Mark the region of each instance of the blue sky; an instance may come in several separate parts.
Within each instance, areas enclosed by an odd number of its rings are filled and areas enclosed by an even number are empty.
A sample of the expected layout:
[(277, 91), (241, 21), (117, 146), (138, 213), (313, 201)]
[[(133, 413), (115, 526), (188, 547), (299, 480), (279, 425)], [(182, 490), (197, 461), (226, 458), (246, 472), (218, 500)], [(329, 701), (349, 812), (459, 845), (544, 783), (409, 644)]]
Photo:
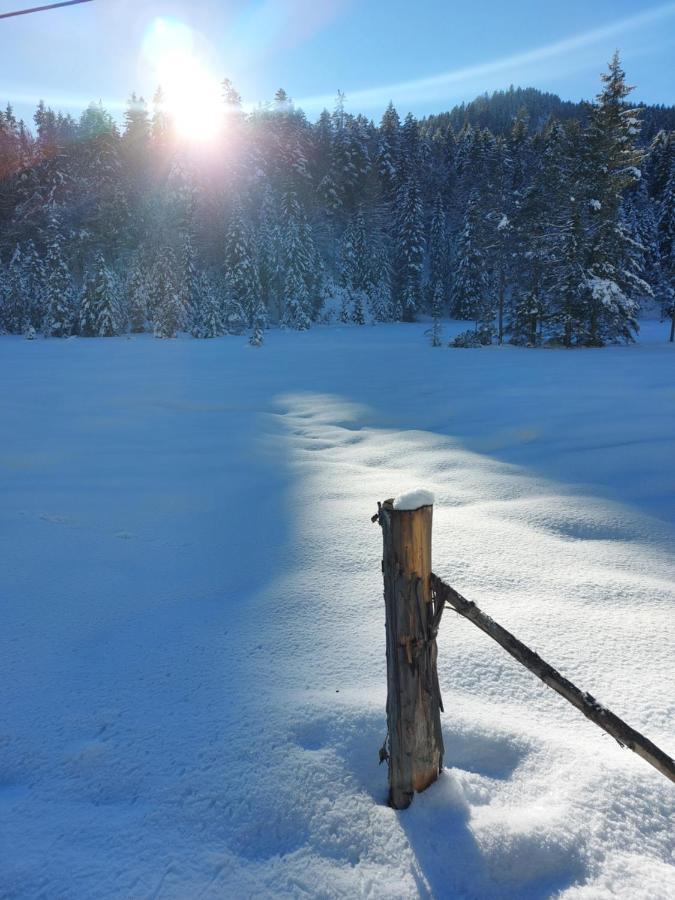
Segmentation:
[[(330, 105), (338, 87), (347, 93), (348, 109), (378, 118), (391, 98), (402, 114), (410, 110), (419, 115), (445, 109), (483, 92), (515, 85), (539, 87), (570, 99), (590, 98), (598, 91), (599, 75), (615, 48), (619, 49), (637, 100), (669, 104), (675, 102), (675, 3), (631, 2), (627, 0), (571, 0), (557, 3), (529, 0), (485, 0), (400, 2), (393, 0), (291, 0), (176, 2), (129, 0), (96, 0), (85, 5), (0, 21), (0, 104), (11, 100), (19, 114), (29, 119), (38, 99), (77, 115), (90, 100), (100, 100), (118, 116), (131, 90), (150, 96), (157, 74), (147, 41), (158, 18), (182, 27), (201, 66), (216, 79), (229, 76), (249, 104), (267, 100), (282, 85), (313, 118), (324, 105)], [(0, 0), (0, 13), (31, 4), (30, 0)]]

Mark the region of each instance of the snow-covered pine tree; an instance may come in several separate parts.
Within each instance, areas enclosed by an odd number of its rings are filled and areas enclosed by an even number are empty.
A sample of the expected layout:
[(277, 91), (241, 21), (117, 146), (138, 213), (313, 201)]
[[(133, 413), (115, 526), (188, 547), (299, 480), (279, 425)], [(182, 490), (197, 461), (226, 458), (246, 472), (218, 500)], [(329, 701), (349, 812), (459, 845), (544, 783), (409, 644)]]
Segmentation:
[(30, 326), (36, 331), (42, 330), (45, 313), (45, 300), (44, 296), (45, 286), (45, 272), (44, 267), (31, 238), (23, 246), (22, 256), (24, 275), (24, 282), (26, 287)]
[(399, 183), (401, 184), (413, 177), (419, 182), (419, 170), (421, 150), (421, 141), (419, 124), (412, 113), (408, 113), (405, 118), (400, 133)]
[(329, 198), (328, 184), (335, 197), (333, 212), (344, 209), (348, 212), (354, 209), (362, 192), (363, 182), (370, 169), (370, 161), (367, 143), (368, 139), (360, 120), (346, 113), (345, 108), (345, 95), (339, 90), (332, 119), (331, 165), (327, 178), (321, 189), (325, 200)]
[(341, 313), (341, 322), (351, 321), (357, 324), (365, 324), (364, 307), (374, 287), (373, 268), (367, 230), (362, 205), (359, 205), (355, 213), (351, 218), (343, 236), (340, 259), (340, 284), (343, 292), (343, 303)]
[(483, 319), (485, 306), (488, 298), (489, 286), (484, 248), (486, 242), (481, 204), (478, 192), (474, 190), (470, 195), (464, 218), (464, 224), (458, 239), (454, 259), (454, 268), (452, 280), (452, 294), (451, 299), (453, 316), (462, 319), (473, 319), (476, 323), (476, 331)]
[(213, 281), (224, 327), (227, 334), (242, 334), (247, 328), (247, 319), (241, 307), (234, 294), (230, 280), (226, 273), (222, 274)]
[(80, 298), (79, 321), (79, 333), (84, 336), (97, 337), (110, 337), (121, 333), (123, 324), (117, 293), (116, 280), (107, 265), (102, 253), (98, 251), (91, 268), (85, 278)]
[(46, 311), (43, 327), (46, 336), (64, 337), (71, 334), (74, 320), (74, 292), (72, 280), (63, 252), (63, 241), (58, 220), (52, 220), (50, 228), (45, 265), (45, 303)]
[(251, 333), (249, 339), (249, 345), (256, 347), (263, 345), (264, 337), (265, 318), (262, 303), (260, 303), (258, 307), (254, 312), (253, 321), (251, 328)]
[(381, 247), (376, 244), (374, 250), (373, 284), (368, 296), (370, 313), (374, 322), (385, 322), (400, 318), (400, 310), (398, 315), (394, 315), (390, 276), (390, 267), (387, 252)]
[(620, 219), (636, 250), (635, 263), (639, 270), (638, 274), (649, 284), (653, 292), (658, 291), (661, 279), (661, 261), (658, 238), (657, 210), (649, 195), (646, 179), (641, 178), (637, 185), (623, 196), (620, 211)]
[(187, 328), (200, 299), (199, 268), (191, 232), (187, 230), (183, 234), (181, 253), (181, 277), (182, 283), (181, 298), (183, 310), (182, 315), (181, 328)]
[(295, 193), (289, 192), (283, 196), (282, 215), (284, 223), (284, 238), (283, 257), (285, 273), (284, 278), (284, 308), (282, 320), (284, 326), (306, 331), (310, 326), (312, 308), (309, 287), (313, 279), (312, 267), (315, 263), (314, 250), (306, 219)]
[(290, 260), (287, 268), (284, 286), (284, 313), (283, 324), (287, 327), (294, 328), (301, 331), (308, 330), (310, 326), (309, 310), (309, 298), (306, 285), (299, 268), (294, 260)]
[[(558, 285), (566, 280), (561, 270), (563, 253), (568, 254), (573, 246), (579, 253), (584, 249), (579, 244), (567, 245), (564, 239), (571, 226), (570, 219), (573, 210), (571, 196), (575, 179), (569, 164), (569, 138), (560, 122), (553, 120), (548, 122), (538, 140), (541, 152), (528, 183), (522, 185), (518, 195), (518, 203), (513, 206), (513, 221), (505, 235), (506, 245), (500, 248), (502, 273), (512, 251), (511, 264), (516, 261), (515, 272), (508, 273), (511, 290), (511, 297), (508, 328), (511, 342), (527, 346), (536, 346), (545, 338), (547, 325), (553, 324), (552, 336), (556, 336), (556, 325), (548, 322), (562, 302)], [(573, 264), (565, 254), (565, 263)]]
[(361, 290), (354, 293), (352, 301), (352, 308), (351, 319), (354, 324), (360, 325), (364, 325), (365, 323), (364, 300), (366, 295)]
[(24, 261), (20, 246), (16, 245), (3, 280), (2, 301), (0, 321), (0, 327), (12, 334), (23, 334), (31, 323), (29, 297), (25, 274)]
[(4, 316), (5, 294), (7, 278), (7, 270), (0, 257), (0, 335), (6, 333), (6, 328), (4, 322)]
[(671, 317), (670, 341), (675, 342), (675, 157), (671, 157), (670, 173), (664, 187), (663, 194), (659, 205), (657, 225), (661, 265), (661, 281), (659, 289), (662, 299), (662, 307), (664, 314)]
[(191, 308), (191, 316), (189, 322), (189, 330), (193, 337), (203, 339), (221, 336), (226, 331), (223, 319), (223, 307), (214, 284), (208, 273), (201, 271), (196, 279), (195, 290), (195, 301)]
[(415, 175), (411, 174), (399, 189), (397, 196), (396, 210), (394, 258), (394, 285), (396, 302), (402, 312), (402, 319), (409, 322), (414, 320), (421, 303), (423, 262), (425, 246), (422, 202), (418, 184)]
[(449, 243), (446, 221), (446, 215), (442, 195), (437, 193), (433, 205), (429, 229), (428, 250), (428, 291), (430, 306), (437, 302), (440, 296), (441, 309), (446, 305), (448, 290), (448, 277)]
[(260, 216), (260, 221), (256, 240), (259, 278), (260, 282), (262, 302), (271, 320), (279, 321), (282, 314), (282, 300), (283, 286), (281, 274), (282, 239), (277, 202), (272, 188), (269, 184), (264, 188)]
[(395, 198), (399, 175), (401, 128), (400, 118), (391, 101), (387, 107), (381, 119), (375, 162), (385, 200), (392, 202)]
[(436, 280), (431, 308), (432, 314), (432, 326), (430, 336), (432, 347), (438, 347), (442, 345), (442, 326), (441, 322), (442, 310), (445, 302), (443, 286), (441, 280)]
[(159, 338), (174, 338), (181, 327), (184, 313), (179, 272), (174, 253), (170, 246), (157, 249), (149, 281), (150, 286), (149, 295), (149, 305), (154, 317), (154, 335)]
[(227, 274), (236, 301), (243, 311), (249, 328), (253, 326), (254, 319), (261, 314), (262, 298), (261, 286), (258, 274), (255, 243), (250, 229), (245, 220), (240, 206), (237, 203), (232, 211), (226, 234), (225, 249), (225, 262)]
[(675, 153), (671, 160), (670, 172), (664, 187), (657, 211), (657, 230), (660, 254), (666, 262), (672, 264), (675, 247)]
[(548, 291), (548, 304), (545, 309), (533, 308), (528, 325), (526, 317), (521, 316), (521, 334), (528, 343), (536, 343), (537, 320), (546, 316), (550, 338), (555, 342), (560, 342), (567, 347), (571, 347), (574, 341), (578, 341), (583, 329), (586, 307), (585, 299), (587, 289), (585, 259), (585, 236), (582, 217), (579, 208), (580, 201), (571, 198), (561, 222), (550, 267), (547, 273)]
[(149, 317), (150, 288), (147, 255), (139, 251), (134, 260), (130, 269), (125, 288), (126, 304), (129, 326), (132, 333), (141, 333), (145, 331)]
[(601, 76), (604, 86), (591, 109), (587, 140), (586, 183), (590, 245), (587, 274), (587, 312), (583, 342), (596, 347), (607, 342), (632, 341), (638, 328), (636, 319), (639, 298), (652, 294), (649, 286), (636, 271), (635, 258), (627, 249), (628, 236), (620, 221), (621, 196), (640, 179), (643, 154), (635, 146), (640, 130), (639, 110), (626, 108), (625, 99), (632, 90), (625, 82), (625, 75), (616, 52), (609, 66), (609, 71)]
[(666, 187), (675, 158), (675, 131), (668, 131), (662, 128), (654, 137), (649, 146), (644, 166), (650, 197), (658, 203), (661, 201)]

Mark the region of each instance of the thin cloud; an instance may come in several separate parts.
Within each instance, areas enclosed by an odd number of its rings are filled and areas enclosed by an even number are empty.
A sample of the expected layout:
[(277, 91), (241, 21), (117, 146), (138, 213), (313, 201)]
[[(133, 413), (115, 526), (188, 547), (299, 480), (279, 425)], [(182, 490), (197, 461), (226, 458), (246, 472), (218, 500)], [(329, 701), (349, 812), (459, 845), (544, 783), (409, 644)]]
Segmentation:
[[(383, 107), (392, 99), (414, 103), (437, 98), (457, 87), (472, 82), (483, 80), (492, 75), (521, 69), (559, 57), (565, 57), (613, 37), (644, 27), (675, 15), (675, 3), (668, 3), (644, 12), (574, 36), (530, 50), (480, 64), (448, 71), (428, 77), (348, 92), (349, 100), (355, 107), (372, 109)], [(331, 105), (335, 95), (321, 95), (298, 99), (297, 105), (308, 110), (319, 109)]]

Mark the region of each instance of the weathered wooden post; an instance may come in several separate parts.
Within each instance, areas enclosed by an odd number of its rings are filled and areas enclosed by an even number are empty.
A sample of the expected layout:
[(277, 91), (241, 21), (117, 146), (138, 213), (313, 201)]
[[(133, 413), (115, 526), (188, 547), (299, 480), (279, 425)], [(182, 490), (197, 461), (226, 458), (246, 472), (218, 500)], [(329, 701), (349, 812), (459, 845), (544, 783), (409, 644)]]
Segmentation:
[(396, 810), (410, 806), (415, 791), (421, 792), (436, 780), (441, 769), (444, 751), (440, 718), (442, 707), (437, 671), (437, 652), (436, 637), (443, 606), (434, 602), (430, 586), (433, 495), (425, 491), (417, 491), (379, 505), (378, 519), (383, 531), (383, 567), (386, 621), (388, 758), (389, 768), (389, 802)]

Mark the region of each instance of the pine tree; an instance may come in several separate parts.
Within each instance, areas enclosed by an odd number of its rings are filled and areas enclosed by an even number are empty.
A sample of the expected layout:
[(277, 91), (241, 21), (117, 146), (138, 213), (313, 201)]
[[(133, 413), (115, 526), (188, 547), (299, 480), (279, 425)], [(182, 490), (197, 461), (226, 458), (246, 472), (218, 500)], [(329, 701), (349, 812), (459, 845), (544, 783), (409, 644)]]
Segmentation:
[(198, 263), (190, 230), (184, 232), (181, 251), (181, 279), (182, 283), (181, 298), (182, 308), (181, 327), (186, 327), (192, 316), (194, 309), (200, 301), (200, 288)]
[(394, 313), (391, 286), (391, 270), (387, 250), (382, 244), (375, 242), (373, 249), (373, 283), (369, 293), (369, 309), (374, 322), (387, 322), (395, 318), (400, 318), (400, 312), (396, 317)]
[(25, 285), (29, 318), (29, 327), (36, 331), (42, 330), (45, 313), (45, 272), (43, 263), (38, 254), (33, 241), (29, 239), (23, 246), (22, 258), (23, 278)]
[(0, 292), (0, 328), (10, 333), (18, 334), (41, 328), (44, 315), (44, 270), (32, 241), (28, 240), (23, 246), (16, 245), (4, 274), (2, 288)]
[(227, 274), (216, 280), (215, 287), (216, 293), (224, 327), (226, 332), (230, 334), (242, 334), (245, 330), (248, 324), (244, 312), (236, 298), (229, 278)]
[(225, 331), (225, 325), (223, 319), (223, 309), (212, 280), (204, 271), (197, 276), (195, 288), (196, 293), (195, 301), (191, 306), (191, 314), (189, 322), (189, 329), (193, 337), (203, 339), (221, 336)]
[(591, 110), (587, 146), (588, 225), (591, 241), (587, 274), (587, 317), (583, 342), (592, 345), (621, 340), (632, 341), (637, 329), (637, 298), (651, 293), (650, 288), (635, 270), (634, 257), (626, 248), (629, 237), (620, 222), (621, 199), (624, 192), (639, 180), (642, 154), (634, 145), (640, 130), (639, 110), (626, 108), (625, 99), (632, 90), (627, 84), (616, 52), (606, 74), (601, 75), (604, 86)]
[(394, 200), (399, 179), (401, 129), (400, 118), (392, 103), (390, 102), (381, 120), (375, 163), (385, 197), (389, 202)]
[(251, 231), (243, 216), (240, 206), (236, 205), (232, 213), (226, 234), (225, 257), (227, 273), (235, 299), (243, 311), (249, 327), (253, 326), (254, 320), (262, 314), (262, 292), (257, 267), (256, 250)]
[(351, 294), (360, 293), (366, 295), (372, 290), (373, 282), (373, 267), (367, 229), (362, 205), (359, 205), (356, 212), (351, 218), (343, 236), (340, 259), (340, 283)]
[(422, 275), (425, 244), (424, 237), (423, 214), (420, 192), (415, 176), (411, 175), (401, 186), (397, 195), (395, 259), (395, 290), (397, 303), (400, 307), (404, 321), (413, 321), (420, 306), (422, 283)]
[(351, 319), (354, 324), (361, 325), (365, 325), (364, 302), (365, 293), (358, 291), (353, 294), (352, 301), (352, 308)]
[(284, 312), (283, 325), (302, 331), (309, 329), (310, 321), (308, 310), (309, 306), (309, 298), (306, 284), (298, 267), (295, 260), (291, 260), (287, 268), (284, 286)]
[(99, 251), (96, 255), (92, 268), (85, 279), (80, 299), (79, 322), (79, 333), (84, 336), (108, 337), (120, 334), (123, 326), (122, 315), (119, 305), (115, 280), (102, 255)]
[(0, 326), (6, 331), (12, 334), (23, 334), (31, 323), (28, 289), (25, 276), (24, 260), (20, 248), (17, 244), (13, 253), (3, 281), (2, 301), (0, 322)]
[(661, 283), (659, 288), (662, 298), (662, 308), (665, 315), (669, 314), (671, 318), (670, 341), (675, 341), (675, 158), (672, 158), (669, 176), (664, 186), (663, 194), (659, 205), (657, 225), (661, 265)]
[(432, 302), (432, 314), (431, 347), (438, 347), (442, 345), (442, 331), (441, 320), (442, 310), (444, 303), (444, 294), (442, 282), (438, 279), (435, 284), (434, 292)]
[(282, 237), (276, 200), (271, 186), (267, 185), (263, 193), (259, 226), (256, 243), (259, 275), (262, 303), (270, 318), (275, 321), (279, 321), (282, 314), (282, 295), (283, 291), (282, 274)]
[(484, 225), (479, 196), (476, 190), (470, 196), (465, 215), (463, 228), (458, 238), (452, 283), (452, 313), (455, 318), (475, 320), (477, 330), (479, 324), (484, 318), (484, 311), (487, 303), (489, 287), (484, 249), (485, 241)]
[(254, 312), (253, 320), (249, 342), (251, 346), (257, 347), (262, 345), (264, 340), (264, 326), (265, 322), (262, 304), (261, 302), (258, 307)]
[(159, 338), (174, 338), (181, 327), (184, 315), (184, 307), (181, 292), (180, 279), (174, 253), (168, 246), (157, 251), (150, 278), (149, 305), (154, 317), (154, 335)]
[(291, 192), (284, 196), (282, 207), (282, 215), (284, 222), (284, 242), (283, 253), (285, 273), (283, 295), (284, 300), (283, 325), (303, 331), (310, 327), (311, 315), (311, 302), (309, 287), (313, 279), (314, 250), (306, 219), (295, 194)]
[(45, 266), (46, 273), (45, 292), (45, 301), (46, 311), (44, 323), (44, 331), (47, 336), (64, 337), (70, 335), (72, 330), (74, 318), (74, 294), (71, 276), (63, 252), (63, 242), (58, 221), (52, 220)]
[[(572, 200), (567, 219), (562, 226), (554, 262), (549, 273), (552, 286), (550, 290), (551, 306), (548, 311), (549, 323), (554, 340), (561, 341), (565, 347), (571, 347), (574, 339), (578, 339), (582, 332), (585, 314), (586, 274), (584, 262), (584, 246), (585, 238), (581, 216), (576, 201)], [(532, 322), (529, 329), (528, 341), (533, 344), (536, 331), (536, 322)], [(537, 318), (541, 318), (543, 312), (538, 309), (534, 311)]]
[(438, 193), (435, 198), (430, 223), (428, 245), (428, 292), (431, 306), (440, 298), (441, 308), (445, 305), (447, 299), (448, 283), (448, 260), (449, 242), (446, 221), (446, 215), (441, 194)]
[(134, 333), (144, 333), (149, 318), (150, 286), (148, 275), (148, 263), (145, 255), (139, 252), (133, 262), (126, 284), (126, 300), (130, 330)]

